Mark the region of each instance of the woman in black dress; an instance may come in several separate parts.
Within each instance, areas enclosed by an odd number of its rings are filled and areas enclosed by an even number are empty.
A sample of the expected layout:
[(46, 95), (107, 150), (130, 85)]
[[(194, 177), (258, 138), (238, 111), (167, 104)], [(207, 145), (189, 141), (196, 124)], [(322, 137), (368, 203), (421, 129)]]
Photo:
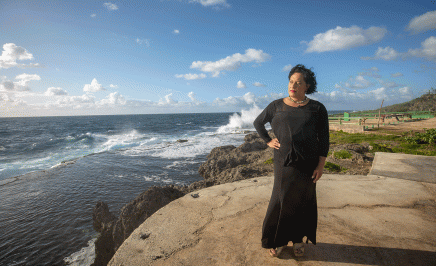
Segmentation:
[[(261, 138), (267, 143), (269, 147), (274, 148), (274, 184), (271, 198), (263, 224), (262, 235), (262, 247), (268, 248), (271, 256), (278, 256), (289, 241), (293, 241), (293, 249), (296, 256), (302, 256), (304, 252), (303, 237), (307, 237), (306, 244), (309, 240), (316, 245), (317, 212), (316, 189), (316, 182), (321, 178), (329, 147), (329, 132), (328, 115), (325, 106), (317, 101), (307, 98), (306, 94), (315, 93), (317, 84), (314, 72), (302, 65), (296, 65), (290, 72), (288, 77), (289, 81), (288, 87), (289, 97), (276, 100), (270, 103), (256, 119), (254, 125)], [(276, 139), (270, 138), (264, 126), (269, 121)]]

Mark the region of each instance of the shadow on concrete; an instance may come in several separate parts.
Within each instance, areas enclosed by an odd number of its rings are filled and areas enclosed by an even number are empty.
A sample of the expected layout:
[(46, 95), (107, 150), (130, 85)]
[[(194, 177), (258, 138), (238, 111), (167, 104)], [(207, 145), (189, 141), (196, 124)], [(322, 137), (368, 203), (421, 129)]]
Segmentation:
[(436, 259), (436, 252), (417, 250), (413, 250), (396, 248), (376, 247), (326, 243), (319, 243), (315, 246), (310, 244), (305, 246), (305, 257), (295, 257), (292, 250), (292, 247), (287, 247), (280, 256), (280, 259), (285, 260), (294, 260), (304, 262), (316, 261), (319, 262), (331, 262), (349, 264), (378, 265), (435, 265)]

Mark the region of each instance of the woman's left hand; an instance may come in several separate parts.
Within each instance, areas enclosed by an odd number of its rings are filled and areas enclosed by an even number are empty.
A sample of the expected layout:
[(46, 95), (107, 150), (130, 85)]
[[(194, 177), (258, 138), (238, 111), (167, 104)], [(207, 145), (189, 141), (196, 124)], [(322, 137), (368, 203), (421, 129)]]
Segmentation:
[(321, 177), (323, 173), (323, 165), (322, 167), (318, 166), (314, 171), (312, 177), (314, 183), (316, 183)]
[(312, 175), (313, 182), (316, 183), (321, 177), (323, 173), (324, 165), (325, 165), (326, 157), (320, 156), (318, 165), (314, 171)]

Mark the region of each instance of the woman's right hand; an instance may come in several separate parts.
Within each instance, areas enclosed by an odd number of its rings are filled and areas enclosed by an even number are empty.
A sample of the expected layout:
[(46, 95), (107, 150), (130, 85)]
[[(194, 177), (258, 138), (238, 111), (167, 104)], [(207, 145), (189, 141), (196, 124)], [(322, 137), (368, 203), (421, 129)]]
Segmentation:
[(280, 144), (277, 138), (273, 139), (269, 142), (266, 144), (270, 147), (275, 149), (279, 149), (280, 145)]

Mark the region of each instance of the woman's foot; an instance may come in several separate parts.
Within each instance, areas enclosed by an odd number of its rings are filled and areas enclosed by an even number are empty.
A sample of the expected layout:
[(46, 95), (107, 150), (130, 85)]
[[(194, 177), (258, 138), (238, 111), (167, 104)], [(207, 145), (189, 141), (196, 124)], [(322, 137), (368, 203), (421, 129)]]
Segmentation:
[(304, 244), (302, 243), (295, 243), (293, 246), (294, 255), (298, 257), (303, 256), (304, 254)]
[(284, 249), (286, 246), (287, 245), (273, 249), (270, 249), (269, 252), (270, 256), (273, 257), (278, 257)]

